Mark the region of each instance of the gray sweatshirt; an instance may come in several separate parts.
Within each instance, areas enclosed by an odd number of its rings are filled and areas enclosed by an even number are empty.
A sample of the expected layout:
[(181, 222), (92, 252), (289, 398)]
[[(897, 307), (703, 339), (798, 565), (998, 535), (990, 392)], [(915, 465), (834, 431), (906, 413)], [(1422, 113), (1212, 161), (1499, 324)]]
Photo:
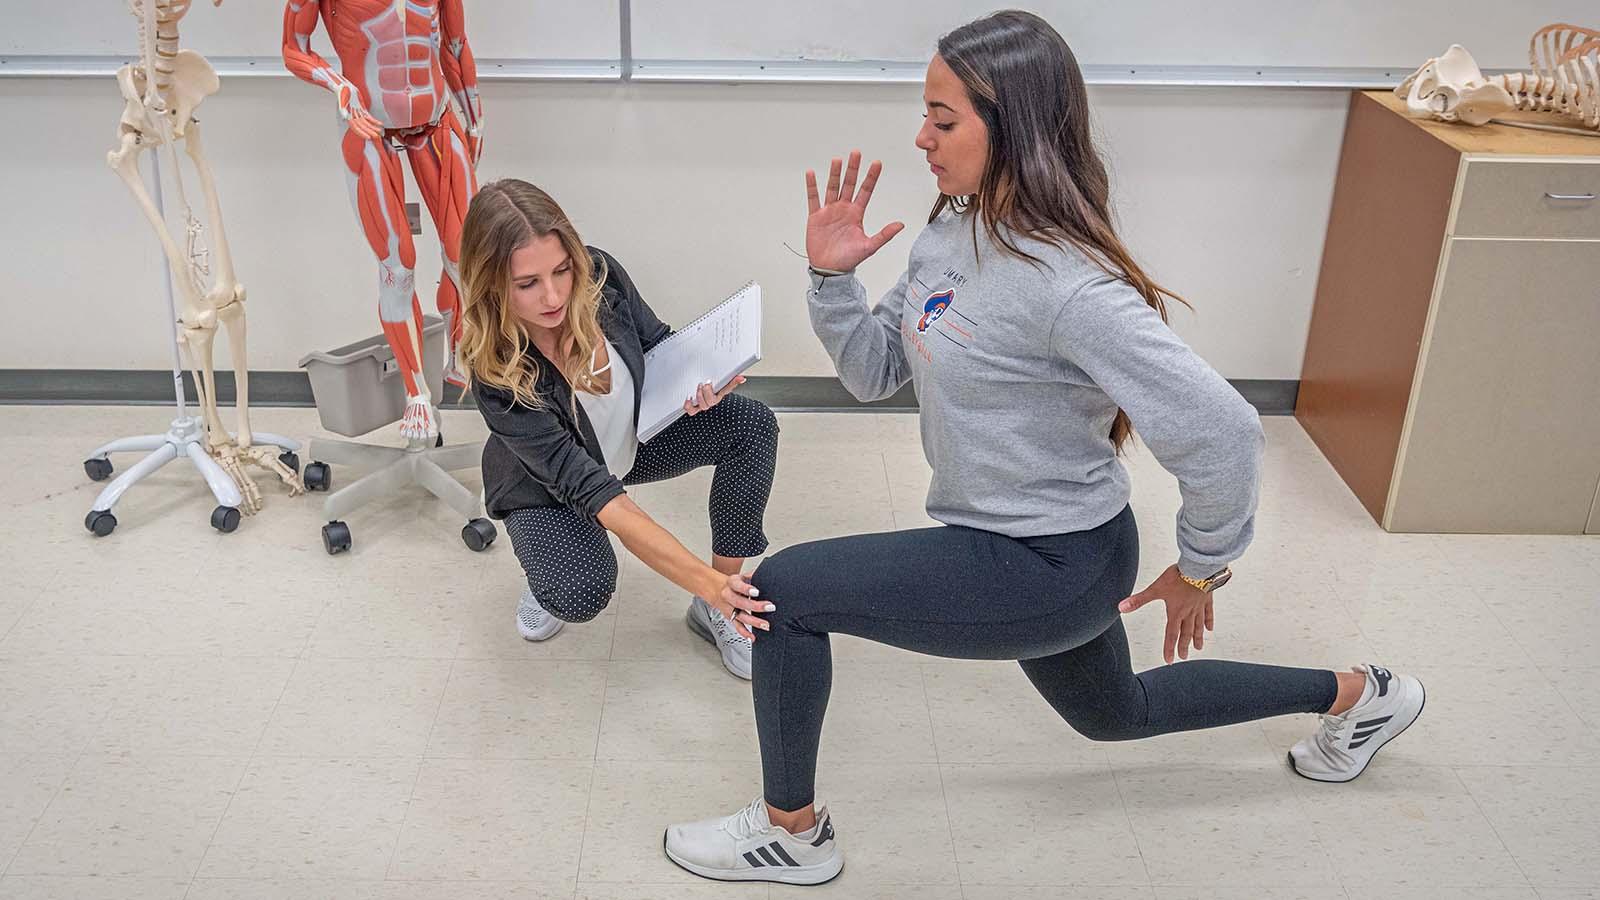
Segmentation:
[(1209, 577), (1240, 556), (1252, 538), (1264, 436), (1254, 410), (1222, 377), (1183, 343), (1129, 284), (1107, 274), (1078, 251), (1018, 237), (1018, 246), (1047, 263), (1044, 269), (999, 251), (979, 226), (976, 253), (969, 219), (948, 210), (921, 232), (912, 247), (908, 270), (871, 311), (864, 286), (853, 276), (811, 276), (810, 319), (847, 389), (863, 402), (884, 398), (912, 379), (919, 402), (921, 439), (933, 472), (926, 513), (937, 521), (1023, 537), (1092, 529), (1114, 518), (1130, 500), (1130, 479), (1108, 439), (1116, 409), (1122, 406), (1159, 462), (1178, 479), (1183, 502), (1176, 526), (1182, 573), (1193, 578)]

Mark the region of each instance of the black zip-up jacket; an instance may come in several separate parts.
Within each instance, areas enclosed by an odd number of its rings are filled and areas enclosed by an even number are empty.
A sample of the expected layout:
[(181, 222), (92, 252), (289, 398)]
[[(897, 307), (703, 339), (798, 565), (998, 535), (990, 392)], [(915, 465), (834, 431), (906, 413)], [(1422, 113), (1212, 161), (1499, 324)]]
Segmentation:
[[(515, 509), (565, 505), (594, 519), (608, 502), (625, 491), (622, 482), (607, 469), (599, 442), (581, 404), (574, 419), (572, 388), (556, 367), (530, 345), (529, 350), (540, 362), (536, 391), (544, 405), (536, 409), (517, 402), (511, 392), (489, 385), (475, 383), (472, 394), (491, 432), (483, 451), (482, 470), (488, 514), (499, 520)], [(598, 313), (601, 329), (634, 378), (633, 420), (637, 427), (645, 369), (644, 354), (672, 333), (643, 300), (624, 268), (604, 250), (588, 247), (596, 267), (606, 271)]]

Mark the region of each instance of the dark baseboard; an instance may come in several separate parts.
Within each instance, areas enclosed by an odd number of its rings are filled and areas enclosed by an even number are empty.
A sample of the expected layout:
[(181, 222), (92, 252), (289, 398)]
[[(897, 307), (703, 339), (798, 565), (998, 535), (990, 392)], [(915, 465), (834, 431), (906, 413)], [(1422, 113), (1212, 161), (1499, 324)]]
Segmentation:
[[(154, 370), (0, 369), (0, 405), (165, 405), (174, 399), (171, 372)], [(918, 407), (910, 384), (886, 400), (863, 404), (848, 393), (836, 378), (801, 376), (751, 376), (740, 392), (784, 412), (912, 412)], [(314, 402), (309, 380), (302, 371), (263, 371), (250, 373), (251, 406), (312, 407)], [(1230, 379), (1230, 383), (1263, 415), (1292, 415), (1298, 391), (1298, 380)], [(218, 403), (231, 406), (235, 398), (233, 374), (225, 371), (217, 373)], [(444, 408), (463, 407), (457, 388), (446, 387)], [(186, 372), (183, 378), (187, 398), (195, 397), (191, 375)]]
[(1229, 383), (1262, 415), (1283, 416), (1292, 416), (1295, 410), (1300, 382), (1296, 379), (1229, 379)]

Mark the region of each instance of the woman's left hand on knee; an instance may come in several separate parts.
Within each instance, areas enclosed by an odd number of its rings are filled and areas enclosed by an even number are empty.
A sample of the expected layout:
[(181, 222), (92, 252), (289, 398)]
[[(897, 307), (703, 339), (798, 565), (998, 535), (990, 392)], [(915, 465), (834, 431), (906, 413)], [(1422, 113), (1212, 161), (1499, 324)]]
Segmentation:
[(710, 383), (704, 383), (699, 386), (695, 395), (685, 402), (684, 410), (687, 415), (692, 416), (716, 406), (722, 399), (732, 393), (746, 381), (745, 377), (741, 375), (736, 377), (720, 392), (713, 390)]
[(770, 624), (760, 615), (776, 611), (776, 607), (772, 602), (759, 599), (759, 590), (752, 586), (744, 574), (734, 574), (727, 577), (720, 591), (714, 596), (706, 597), (707, 601), (727, 619), (733, 623), (738, 633), (747, 638), (755, 639), (755, 631), (770, 631)]

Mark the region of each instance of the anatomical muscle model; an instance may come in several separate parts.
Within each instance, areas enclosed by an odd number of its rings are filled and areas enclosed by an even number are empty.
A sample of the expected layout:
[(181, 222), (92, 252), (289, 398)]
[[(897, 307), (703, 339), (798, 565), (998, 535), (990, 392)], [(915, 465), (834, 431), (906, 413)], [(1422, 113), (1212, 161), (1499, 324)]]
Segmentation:
[[(438, 432), (437, 412), (422, 371), (423, 322), (414, 287), (415, 252), (406, 215), (401, 154), (407, 158), (440, 237), (444, 270), (435, 301), (448, 327), (444, 371), (447, 382), (465, 384), (453, 360), (461, 329), (458, 265), (461, 228), (469, 202), (477, 190), (475, 168), (482, 151), (482, 113), (475, 65), (466, 38), (462, 0), (289, 0), (285, 12), (282, 56), (291, 73), (334, 94), (342, 135), (341, 149), (351, 196), (367, 241), (379, 264), (379, 310), (383, 331), (399, 365), (408, 398), (400, 432), (412, 443), (432, 439)], [(310, 48), (319, 19), (329, 36), (340, 62), (337, 68)], [(465, 129), (450, 108), (452, 97), (465, 120)]]

